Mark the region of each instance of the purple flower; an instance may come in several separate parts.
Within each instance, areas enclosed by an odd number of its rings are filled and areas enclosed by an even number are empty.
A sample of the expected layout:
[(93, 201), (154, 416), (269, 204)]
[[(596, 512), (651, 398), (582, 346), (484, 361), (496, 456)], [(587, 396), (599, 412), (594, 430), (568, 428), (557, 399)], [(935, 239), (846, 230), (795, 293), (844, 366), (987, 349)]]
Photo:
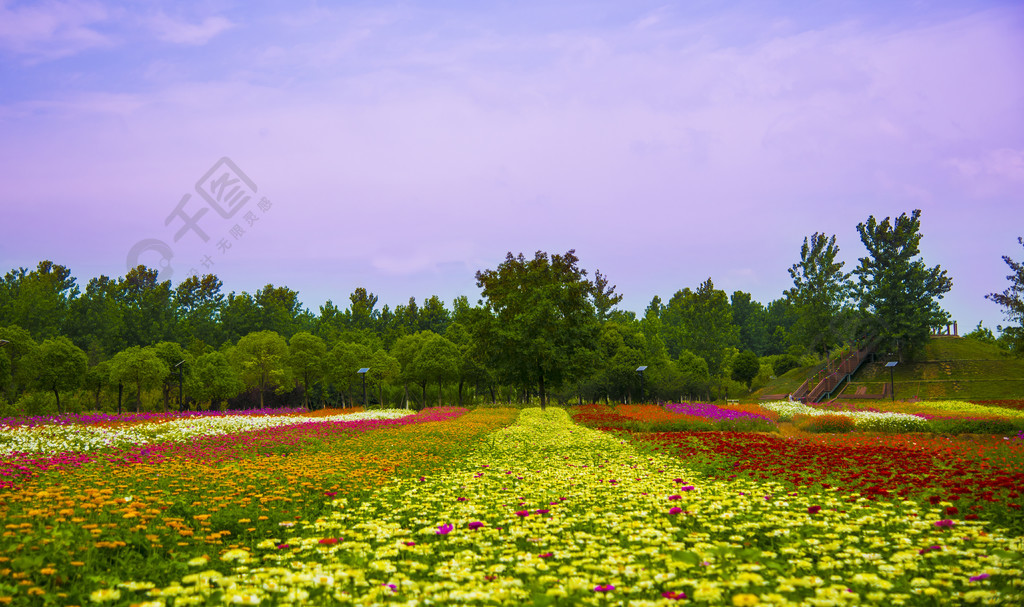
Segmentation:
[(454, 528), (452, 524), (443, 524), (438, 526), (437, 530), (434, 534), (442, 535), (446, 535), (451, 532)]
[(606, 585), (599, 585), (594, 588), (594, 592), (612, 592), (615, 588), (612, 584), (608, 584)]
[(541, 515), (550, 513), (548, 509), (539, 509), (535, 511), (537, 515), (538, 514), (542, 514)]
[(521, 511), (517, 511), (515, 514), (520, 517), (526, 517), (530, 515), (530, 512), (527, 510), (523, 510)]
[(990, 577), (990, 575), (986, 573), (983, 573), (978, 575), (969, 577), (971, 578), (968, 579), (973, 582), (978, 581), (984, 580)]
[(669, 510), (669, 514), (673, 515), (678, 514), (683, 512), (682, 508), (678, 507), (673, 507)]
[(396, 585), (386, 583), (381, 585), (384, 587), (389, 588), (392, 592), (396, 591), (397, 587)]
[(691, 491), (695, 489), (695, 487), (693, 486), (683, 486), (678, 489), (681, 491)]
[(668, 500), (672, 501), (681, 499), (681, 496), (677, 494), (675, 495), (670, 495), (668, 498)]
[(934, 525), (941, 528), (950, 528), (955, 525), (954, 521), (950, 519), (945, 519), (937, 521)]
[(480, 528), (484, 526), (484, 523), (483, 523), (479, 521), (476, 521), (468, 523), (467, 527), (472, 530)]
[(467, 501), (467, 498), (459, 496), (456, 501), (463, 502), (463, 501)]
[(662, 597), (667, 599), (674, 600), (682, 600), (687, 598), (687, 595), (683, 592), (667, 591), (662, 593)]

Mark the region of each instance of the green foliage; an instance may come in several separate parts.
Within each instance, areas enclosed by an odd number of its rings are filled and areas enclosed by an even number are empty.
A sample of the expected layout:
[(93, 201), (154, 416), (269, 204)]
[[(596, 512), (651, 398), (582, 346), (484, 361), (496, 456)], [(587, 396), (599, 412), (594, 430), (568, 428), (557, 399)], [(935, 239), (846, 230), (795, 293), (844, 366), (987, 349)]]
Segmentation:
[(752, 380), (756, 377), (760, 371), (760, 362), (757, 356), (754, 352), (748, 350), (739, 353), (733, 359), (731, 376), (734, 380), (745, 383), (749, 390)]
[(971, 434), (999, 435), (1010, 436), (1015, 435), (1024, 430), (1024, 419), (996, 418), (980, 419), (958, 418), (928, 420), (928, 425), (931, 432), (948, 435)]
[(136, 394), (136, 413), (141, 411), (142, 390), (157, 388), (170, 371), (153, 347), (132, 346), (120, 352), (110, 360), (110, 379), (112, 384), (122, 384), (126, 386), (134, 386)]
[(458, 347), (447, 339), (432, 332), (424, 332), (427, 337), (415, 356), (413, 363), (418, 379), (423, 383), (436, 383), (438, 387), (438, 406), (442, 406), (441, 397), (441, 384), (452, 382), (457, 378), (460, 364)]
[(920, 258), (920, 210), (914, 210), (909, 217), (904, 213), (891, 224), (888, 216), (880, 223), (872, 216), (857, 227), (868, 255), (859, 259), (860, 264), (853, 272), (859, 279), (857, 287), (861, 311), (869, 321), (869, 331), (883, 340), (884, 344), (894, 345), (901, 358), (904, 352), (916, 353), (928, 342), (932, 327), (943, 325), (948, 321), (948, 314), (941, 309), (937, 300), (952, 289), (952, 281), (938, 265), (928, 268)]
[(574, 357), (582, 350), (592, 349), (597, 333), (596, 311), (592, 299), (594, 285), (585, 278), (585, 271), (577, 267), (578, 260), (573, 249), (562, 255), (550, 255), (539, 250), (530, 261), (521, 254), (514, 256), (510, 253), (497, 269), (476, 272), (477, 286), (482, 288), (486, 308), (494, 314), (496, 325), (488, 337), (493, 340), (492, 363), (510, 383), (523, 386), (538, 386), (542, 409), (546, 406), (546, 386), (557, 387), (580, 372), (574, 365)]
[(681, 376), (682, 382), (682, 390), (689, 398), (700, 397), (709, 394), (711, 377), (708, 366), (707, 361), (691, 351), (683, 350), (676, 361), (676, 366)]
[(260, 408), (264, 407), (264, 393), (273, 386), (282, 387), (287, 374), (288, 344), (284, 337), (273, 331), (258, 331), (247, 335), (241, 339), (232, 351), (232, 359), (246, 386), (257, 389), (260, 395)]
[(850, 280), (851, 274), (843, 272), (844, 262), (836, 261), (839, 251), (835, 243), (836, 237), (827, 238), (824, 234), (814, 233), (809, 239), (805, 237), (800, 254), (800, 261), (788, 270), (795, 286), (785, 292), (795, 311), (797, 318), (790, 332), (790, 340), (808, 350), (824, 353), (844, 342), (847, 337), (847, 326), (848, 315), (843, 312), (853, 285)]
[(378, 349), (373, 355), (370, 361), (367, 380), (377, 385), (379, 394), (379, 402), (382, 407), (386, 407), (384, 392), (385, 386), (389, 384), (394, 380), (398, 379), (401, 373), (401, 365), (397, 358), (392, 356), (382, 349)]
[(372, 350), (364, 344), (352, 342), (339, 342), (327, 353), (324, 365), (325, 380), (337, 389), (342, 397), (342, 404), (345, 404), (346, 395), (350, 397), (353, 389), (359, 380), (357, 373), (358, 369), (369, 366), (372, 358)]
[(198, 402), (211, 402), (211, 409), (218, 409), (221, 402), (238, 395), (244, 389), (244, 384), (237, 370), (232, 366), (228, 357), (220, 351), (203, 354), (195, 360), (186, 382), (186, 393)]
[(770, 320), (768, 310), (762, 303), (753, 300), (751, 294), (740, 291), (734, 291), (730, 303), (733, 321), (739, 330), (739, 339), (738, 346), (744, 350), (750, 350), (760, 357), (769, 354), (772, 347), (771, 340), (774, 329)]
[(772, 370), (776, 376), (781, 376), (790, 370), (800, 366), (800, 361), (798, 357), (788, 353), (777, 356), (772, 364)]
[(79, 386), (88, 367), (88, 361), (84, 352), (65, 337), (56, 337), (42, 342), (33, 354), (31, 363), (36, 386), (54, 393), (57, 413), (62, 414), (60, 399), (60, 392), (74, 390)]
[(309, 395), (310, 387), (324, 379), (324, 362), (327, 352), (326, 345), (322, 339), (304, 330), (293, 335), (289, 341), (288, 366), (293, 375), (302, 381), (303, 389), (304, 406), (309, 409)]
[[(1018, 326), (998, 327), (1010, 348), (1018, 354), (1024, 356), (1024, 263), (1016, 262), (1008, 256), (1001, 257), (1012, 272), (1006, 277), (1010, 282), (1010, 286), (1001, 293), (987, 293), (986, 298), (1001, 306), (1008, 321), (1016, 324)], [(1024, 247), (1024, 238), (1018, 237), (1018, 242)]]
[(677, 292), (662, 312), (664, 339), (670, 355), (679, 355), (684, 350), (689, 350), (706, 361), (711, 377), (717, 376), (722, 372), (728, 349), (739, 342), (739, 329), (732, 323), (732, 310), (725, 292), (714, 288), (713, 281), (709, 277), (695, 292), (687, 288)]

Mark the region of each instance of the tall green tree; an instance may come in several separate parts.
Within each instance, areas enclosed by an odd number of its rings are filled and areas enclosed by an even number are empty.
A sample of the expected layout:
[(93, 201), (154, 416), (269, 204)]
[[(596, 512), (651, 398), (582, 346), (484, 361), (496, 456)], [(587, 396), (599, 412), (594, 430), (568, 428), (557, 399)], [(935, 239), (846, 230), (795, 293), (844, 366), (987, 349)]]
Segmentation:
[(220, 323), (225, 297), (221, 290), (224, 283), (214, 275), (208, 274), (201, 277), (194, 275), (188, 277), (176, 286), (172, 295), (178, 321), (178, 337), (191, 351), (193, 342), (198, 342), (214, 348), (218, 347), (223, 341)]
[(522, 386), (538, 386), (542, 409), (546, 407), (548, 387), (556, 387), (573, 376), (576, 350), (593, 350), (598, 326), (592, 297), (594, 286), (586, 277), (586, 271), (580, 268), (574, 249), (562, 255), (552, 255), (539, 251), (530, 259), (508, 253), (504, 262), (495, 270), (477, 271), (477, 286), (482, 288), (485, 305), (494, 315), (497, 322), (493, 337), (497, 354), (496, 364), (513, 383)]
[(287, 375), (288, 344), (284, 337), (273, 331), (258, 331), (242, 337), (232, 351), (235, 365), (239, 369), (241, 377), (246, 386), (259, 390), (261, 409), (265, 407), (264, 393), (270, 388), (282, 386)]
[(621, 294), (615, 293), (616, 285), (610, 285), (607, 276), (603, 275), (600, 270), (596, 270), (593, 282), (593, 299), (596, 314), (599, 322), (605, 322), (610, 319), (615, 306), (620, 303), (623, 297)]
[(34, 339), (41, 340), (64, 334), (68, 324), (70, 307), (73, 300), (78, 297), (79, 292), (76, 281), (67, 267), (46, 260), (38, 263), (36, 269), (30, 272), (25, 268), (8, 272), (0, 283), (0, 323), (19, 326), (28, 331)]
[(379, 298), (374, 294), (363, 287), (358, 287), (350, 296), (350, 307), (345, 313), (348, 326), (354, 329), (370, 331), (375, 328), (378, 312), (375, 308)]
[(174, 338), (176, 320), (171, 291), (170, 281), (158, 281), (158, 270), (139, 265), (128, 272), (118, 283), (118, 295), (124, 321), (126, 343), (131, 346), (149, 346), (161, 341), (170, 340)]
[(162, 379), (162, 396), (164, 413), (169, 410), (170, 394), (176, 389), (183, 390), (184, 377), (190, 372), (192, 357), (182, 347), (179, 343), (171, 341), (162, 341), (152, 347), (167, 368), (167, 373)]
[(124, 311), (119, 302), (117, 281), (106, 276), (102, 275), (89, 280), (83, 293), (70, 303), (67, 336), (80, 347), (85, 350), (99, 353), (103, 357), (108, 357), (124, 348), (126, 344), (125, 339)]
[(39, 387), (53, 392), (56, 398), (57, 413), (62, 414), (60, 399), (60, 392), (74, 390), (81, 385), (88, 367), (88, 360), (85, 352), (76, 346), (66, 337), (59, 336), (50, 339), (44, 340), (35, 351), (32, 362), (36, 383)]
[[(415, 365), (420, 379), (424, 386), (428, 383), (436, 383), (438, 387), (438, 406), (442, 406), (442, 384), (455, 381), (460, 367), (459, 351), (456, 345), (444, 337), (429, 331), (429, 336), (416, 355)], [(427, 396), (424, 391), (424, 402)]]
[(739, 329), (732, 323), (732, 310), (726, 293), (715, 288), (710, 277), (697, 290), (688, 295), (684, 302), (683, 332), (686, 348), (704, 359), (712, 376), (718, 376), (722, 371), (728, 348), (735, 346), (739, 340)]
[(32, 372), (33, 368), (32, 357), (38, 346), (36, 342), (26, 330), (16, 325), (0, 327), (0, 339), (8, 342), (0, 350), (9, 362), (9, 373), (7, 382), (2, 386), (10, 401), (14, 402), (33, 382)]
[(800, 261), (788, 269), (795, 285), (784, 293), (792, 303), (797, 314), (797, 319), (791, 331), (791, 341), (811, 351), (826, 353), (844, 342), (848, 336), (849, 315), (845, 311), (852, 289), (851, 274), (843, 271), (844, 262), (837, 261), (838, 249), (835, 235), (828, 237), (816, 232), (809, 238), (805, 238), (800, 251)]
[(111, 383), (117, 385), (134, 385), (136, 395), (135, 402), (136, 413), (141, 412), (141, 395), (143, 390), (148, 390), (157, 388), (170, 371), (161, 359), (153, 347), (132, 346), (114, 355), (110, 362)]
[(433, 295), (425, 300), (419, 311), (418, 320), (419, 330), (427, 330), (439, 335), (444, 333), (451, 321), (451, 314), (443, 302), (437, 295)]
[(325, 379), (341, 394), (343, 407), (347, 396), (351, 399), (351, 392), (359, 378), (357, 374), (358, 369), (368, 367), (371, 360), (373, 351), (365, 344), (356, 342), (338, 341), (327, 354), (324, 365)]
[(309, 391), (311, 386), (322, 380), (323, 374), (324, 361), (327, 351), (324, 341), (308, 332), (303, 331), (293, 335), (289, 341), (289, 351), (288, 364), (293, 375), (302, 380), (304, 405), (309, 410)]
[(398, 360), (381, 348), (374, 353), (369, 363), (368, 380), (377, 386), (378, 390), (378, 401), (383, 408), (385, 405), (384, 390), (386, 386), (399, 377), (401, 370), (401, 366)]
[(771, 332), (775, 329), (771, 326), (767, 309), (764, 305), (752, 298), (751, 294), (740, 291), (736, 291), (732, 294), (730, 303), (732, 311), (733, 322), (739, 330), (739, 341), (738, 346), (742, 349), (750, 350), (759, 356), (766, 355), (770, 347)]
[(859, 264), (853, 273), (858, 279), (857, 292), (861, 311), (868, 323), (868, 329), (888, 344), (894, 345), (901, 360), (905, 352), (914, 353), (927, 344), (932, 328), (948, 323), (948, 314), (942, 310), (938, 302), (952, 287), (952, 281), (939, 266), (928, 267), (920, 257), (920, 210), (914, 210), (910, 216), (904, 213), (891, 223), (888, 217), (879, 223), (872, 215), (857, 228), (868, 255), (859, 259)]
[[(1011, 285), (1001, 293), (991, 293), (984, 296), (1002, 307), (1006, 320), (1018, 326), (997, 327), (1002, 334), (1000, 338), (1005, 338), (1013, 351), (1019, 355), (1024, 355), (1024, 263), (1017, 262), (1008, 256), (1001, 257), (1012, 272), (1006, 277)], [(1017, 242), (1024, 246), (1024, 238), (1019, 237)], [(979, 332), (981, 327), (979, 322)]]
[(261, 321), (261, 330), (268, 330), (273, 331), (286, 338), (290, 338), (296, 332), (308, 328), (312, 328), (312, 319), (301, 305), (298, 292), (286, 287), (276, 287), (270, 283), (255, 292), (254, 299)]

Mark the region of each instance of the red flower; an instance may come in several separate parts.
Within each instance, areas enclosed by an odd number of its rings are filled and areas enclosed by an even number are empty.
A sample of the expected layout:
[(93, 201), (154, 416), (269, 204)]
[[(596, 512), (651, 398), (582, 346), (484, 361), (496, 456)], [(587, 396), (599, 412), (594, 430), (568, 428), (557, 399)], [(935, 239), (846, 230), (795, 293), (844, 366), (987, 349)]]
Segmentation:
[(319, 540), (319, 544), (324, 545), (334, 545), (340, 542), (338, 538), (324, 538)]
[(821, 506), (812, 506), (808, 508), (808, 513), (811, 514), (816, 514), (821, 511)]
[(948, 515), (955, 515), (959, 513), (959, 511), (957, 507), (953, 506), (950, 506), (945, 509), (945, 513)]

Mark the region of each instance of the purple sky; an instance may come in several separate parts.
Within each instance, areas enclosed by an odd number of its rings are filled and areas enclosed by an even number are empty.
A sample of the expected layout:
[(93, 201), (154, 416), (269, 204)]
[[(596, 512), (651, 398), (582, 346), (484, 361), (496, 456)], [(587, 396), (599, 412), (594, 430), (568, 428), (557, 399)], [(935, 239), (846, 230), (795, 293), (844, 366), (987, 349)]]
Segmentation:
[[(345, 308), (348, 294), (363, 285), (393, 307), (411, 297), (477, 295), (473, 272), (498, 265), (506, 253), (576, 250), (584, 267), (603, 271), (625, 296), (623, 307), (641, 313), (649, 301), (710, 278), (725, 291), (744, 290), (766, 303), (792, 284), (786, 269), (798, 260), (802, 239), (816, 231), (835, 235), (850, 270), (864, 251), (854, 226), (863, 220), (923, 209), (923, 259), (947, 269), (955, 288), (942, 302), (964, 329), (1003, 322), (1000, 309), (982, 296), (1006, 288), (1004, 254), (1024, 258), (1016, 238), (1024, 233), (1024, 13), (1018, 2), (821, 2), (811, 12), (783, 2), (347, 2), (343, 3), (0, 1), (0, 272), (50, 259), (70, 267), (82, 285), (96, 275), (122, 276), (130, 248), (144, 239), (162, 239), (174, 254), (164, 275), (176, 283), (192, 269), (217, 273), (228, 291), (253, 291), (268, 283), (293, 287), (312, 311), (329, 298)], [(224, 156), (256, 185), (256, 195), (226, 220), (196, 192), (197, 182)], [(188, 230), (175, 242), (182, 220), (165, 221), (187, 193), (184, 207), (210, 239)], [(139, 261), (160, 265), (156, 250), (145, 250)]]

